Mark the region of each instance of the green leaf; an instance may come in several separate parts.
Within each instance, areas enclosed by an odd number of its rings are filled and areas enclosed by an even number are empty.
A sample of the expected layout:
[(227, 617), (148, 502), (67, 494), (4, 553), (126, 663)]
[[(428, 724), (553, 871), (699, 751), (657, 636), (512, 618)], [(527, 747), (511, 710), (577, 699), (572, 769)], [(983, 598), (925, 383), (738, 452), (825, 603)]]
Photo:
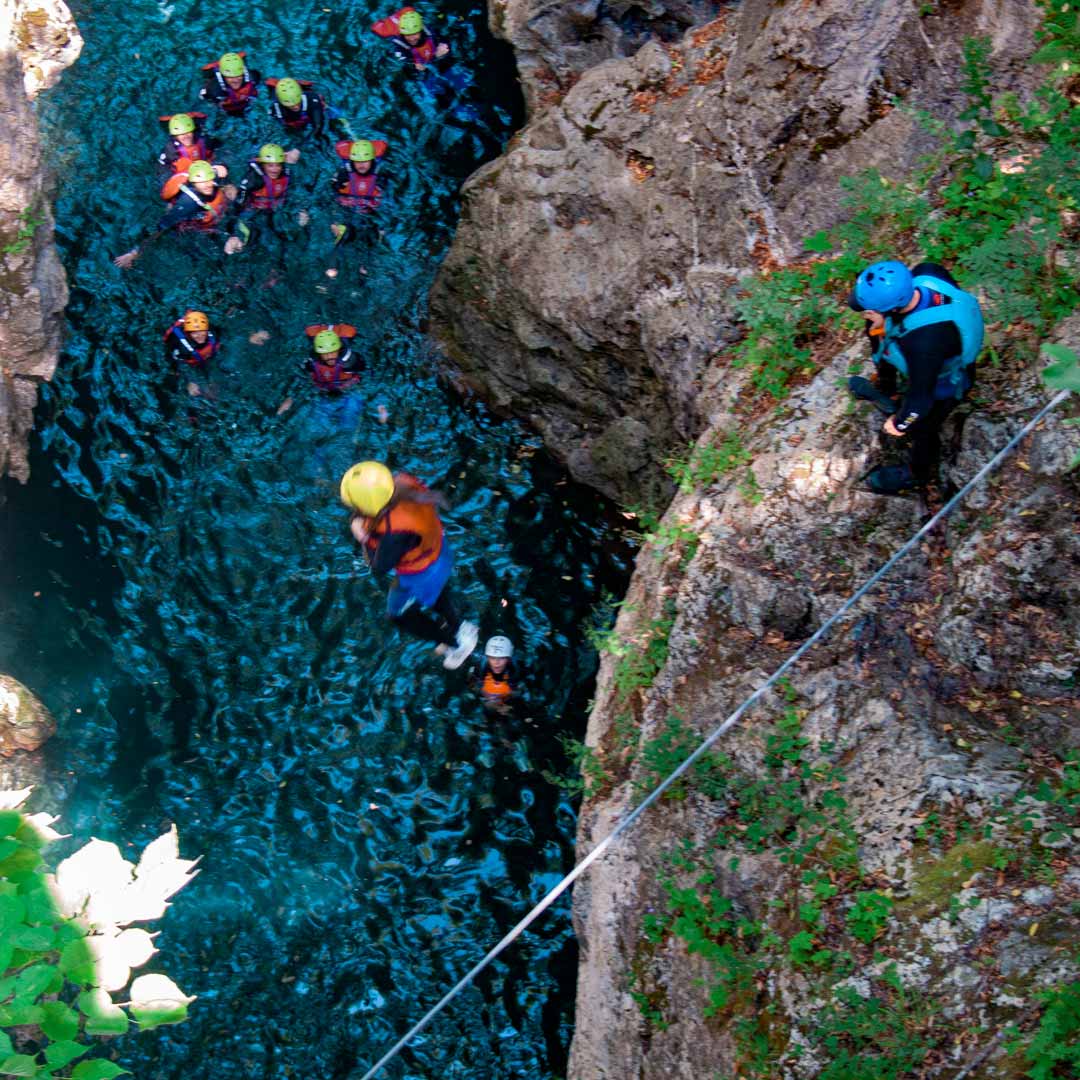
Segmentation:
[(52, 948), (55, 936), (54, 931), (48, 926), (29, 926), (23, 925), (12, 931), (10, 940), (15, 946), (29, 951), (44, 952)]
[(0, 1006), (0, 1026), (7, 1027), (39, 1024), (44, 1016), (43, 1010), (40, 1006), (32, 1004), (13, 1004), (11, 1005)]
[(59, 962), (59, 969), (71, 982), (89, 987), (95, 980), (94, 960), (84, 937), (67, 943), (62, 949)]
[(0, 1075), (24, 1077), (29, 1077), (37, 1075), (39, 1070), (33, 1056), (24, 1054), (15, 1054), (9, 1056), (0, 1063)]
[(994, 174), (994, 164), (992, 159), (986, 154), (980, 154), (976, 159), (974, 163), (973, 171), (976, 177), (985, 182), (990, 180)]
[(10, 836), (16, 832), (22, 823), (22, 815), (19, 811), (13, 810), (0, 810), (0, 837)]
[(26, 905), (20, 897), (13, 895), (0, 895), (0, 938), (5, 938), (10, 931), (24, 921), (26, 913)]
[(954, 145), (957, 149), (962, 150), (972, 149), (975, 144), (976, 134), (973, 129), (968, 129), (956, 137)]
[(62, 1040), (51, 1043), (44, 1051), (48, 1064), (54, 1068), (62, 1067), (86, 1053), (91, 1047), (71, 1040)]
[(1042, 375), (1045, 383), (1052, 389), (1067, 389), (1073, 391), (1080, 391), (1080, 360), (1075, 352), (1064, 346), (1053, 344), (1043, 344), (1042, 351), (1055, 362), (1043, 370)]
[(103, 1059), (94, 1060), (80, 1063), (72, 1073), (72, 1080), (110, 1080), (117, 1076), (130, 1073), (130, 1071), (122, 1068), (110, 1061)]
[(23, 970), (17, 977), (15, 987), (15, 997), (17, 1003), (31, 1003), (50, 986), (53, 981), (53, 965), (46, 963), (39, 963)]
[(61, 1041), (73, 1039), (79, 1030), (79, 1018), (77, 1013), (69, 1006), (61, 1001), (45, 1002), (42, 1007), (44, 1015), (40, 1025), (44, 1033), (50, 1040)]
[(86, 1033), (92, 1035), (114, 1035), (123, 1034), (128, 1030), (129, 1019), (126, 1013), (113, 1002), (107, 991), (96, 989), (83, 992), (77, 998), (77, 1007), (87, 1016)]
[(15, 881), (37, 869), (42, 862), (41, 857), (37, 852), (21, 844), (16, 851), (0, 862), (0, 875)]
[(13, 1053), (13, 1046), (10, 1037), (4, 1032), (0, 1030), (0, 1061)]
[(829, 238), (829, 233), (825, 230), (820, 230), (805, 241), (803, 246), (810, 251), (824, 253), (832, 250), (833, 246)]
[(1006, 136), (1010, 133), (1004, 127), (995, 121), (987, 118), (980, 121), (980, 126), (983, 132), (989, 136), (994, 137), (1001, 137)]
[(22, 895), (26, 908), (25, 921), (32, 924), (44, 924), (51, 925), (59, 922), (64, 918), (58, 911), (55, 903), (44, 886), (38, 879), (33, 888), (25, 889)]
[(0, 860), (6, 858), (19, 848), (19, 841), (10, 837), (0, 840)]

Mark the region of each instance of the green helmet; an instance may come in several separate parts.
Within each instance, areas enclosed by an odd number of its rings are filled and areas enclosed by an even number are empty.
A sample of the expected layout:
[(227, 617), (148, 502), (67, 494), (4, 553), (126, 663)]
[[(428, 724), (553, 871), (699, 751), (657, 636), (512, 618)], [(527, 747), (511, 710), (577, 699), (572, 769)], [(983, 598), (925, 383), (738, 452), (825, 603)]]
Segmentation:
[(353, 162), (366, 162), (374, 160), (375, 156), (375, 147), (371, 141), (364, 139), (360, 139), (351, 143), (349, 150), (349, 160)]
[(225, 77), (242, 77), (245, 73), (245, 65), (243, 57), (237, 53), (233, 52), (229, 52), (221, 56), (218, 65), (218, 69), (221, 75)]
[(316, 334), (314, 340), (314, 350), (317, 354), (322, 355), (340, 351), (342, 347), (342, 341), (339, 335), (333, 330), (327, 329)]
[(405, 12), (400, 16), (399, 25), (400, 32), (404, 35), (409, 35), (423, 32), (423, 21), (421, 15), (416, 10), (410, 10)]
[(277, 164), (284, 164), (285, 160), (285, 152), (281, 146), (274, 144), (265, 144), (258, 150), (257, 161), (264, 164), (276, 163)]
[(196, 128), (196, 124), (194, 118), (186, 113), (172, 115), (168, 121), (168, 130), (170, 135), (177, 136), (182, 134), (194, 132)]
[(198, 160), (191, 163), (188, 169), (188, 180), (193, 183), (198, 183), (216, 180), (216, 173), (214, 167), (210, 162), (203, 160)]
[(294, 108), (301, 103), (303, 96), (303, 91), (298, 81), (292, 78), (283, 78), (278, 81), (275, 91), (278, 102), (289, 109)]

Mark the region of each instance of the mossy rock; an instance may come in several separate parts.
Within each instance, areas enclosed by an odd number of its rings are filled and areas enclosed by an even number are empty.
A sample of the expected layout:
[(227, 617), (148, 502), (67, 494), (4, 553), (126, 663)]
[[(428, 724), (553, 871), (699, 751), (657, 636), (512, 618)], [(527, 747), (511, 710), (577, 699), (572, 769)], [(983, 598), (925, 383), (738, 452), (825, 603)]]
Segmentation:
[(0, 673), (0, 756), (10, 756), (17, 750), (33, 751), (37, 749), (56, 732), (56, 722), (44, 705), (28, 688), (12, 677)]
[(999, 853), (999, 848), (989, 840), (960, 842), (940, 856), (928, 855), (917, 861), (914, 869), (910, 896), (899, 905), (917, 918), (928, 917), (947, 908), (950, 898), (961, 891), (965, 883), (978, 872), (991, 866)]

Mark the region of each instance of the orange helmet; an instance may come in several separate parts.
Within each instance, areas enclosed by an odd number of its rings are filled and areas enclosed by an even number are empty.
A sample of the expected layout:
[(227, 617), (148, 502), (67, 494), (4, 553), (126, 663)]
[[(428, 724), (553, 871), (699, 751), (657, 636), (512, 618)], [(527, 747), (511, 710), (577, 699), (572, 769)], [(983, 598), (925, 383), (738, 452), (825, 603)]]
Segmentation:
[(182, 329), (189, 332), (208, 331), (210, 326), (208, 316), (200, 311), (190, 310), (185, 313), (182, 322)]

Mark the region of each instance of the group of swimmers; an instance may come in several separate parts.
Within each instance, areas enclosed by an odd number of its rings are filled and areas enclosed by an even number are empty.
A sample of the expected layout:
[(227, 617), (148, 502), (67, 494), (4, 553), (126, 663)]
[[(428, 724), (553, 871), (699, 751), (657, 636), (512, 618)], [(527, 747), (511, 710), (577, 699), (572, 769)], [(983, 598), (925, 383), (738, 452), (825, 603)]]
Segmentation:
[[(479, 637), (478, 625), (459, 617), (448, 585), (454, 561), (438, 512), (446, 500), (410, 474), (392, 472), (380, 462), (363, 462), (350, 468), (341, 481), (341, 499), (352, 512), (349, 528), (372, 570), (394, 576), (386, 607), (393, 625), (433, 644), (447, 669), (457, 669), (474, 653)], [(222, 143), (207, 132), (205, 112), (187, 111), (163, 117), (169, 140), (157, 160), (164, 179), (161, 195), (170, 205), (150, 240), (171, 230), (226, 233), (225, 254), (236, 254), (248, 244), (264, 220), (273, 229), (274, 215), (285, 207), (291, 182), (289, 167), (298, 161), (302, 151), (275, 143), (261, 145), (238, 185), (224, 184), (229, 169), (214, 158)], [(347, 120), (308, 82), (291, 78), (265, 78), (249, 66), (244, 52), (229, 52), (207, 66), (200, 98), (229, 118), (244, 115), (257, 98), (260, 85), (272, 91), (269, 111), (289, 136), (331, 143), (340, 163), (333, 180), (334, 197), (351, 219), (331, 224), (335, 246), (356, 236), (358, 217), (376, 209), (381, 199), (379, 168), (389, 148), (383, 140), (352, 137)], [(352, 347), (357, 328), (344, 323), (307, 326), (310, 351), (307, 364), (312, 383), (322, 392), (336, 396), (356, 385), (364, 369), (364, 356)], [(164, 332), (166, 358), (185, 378), (188, 393), (196, 397), (221, 344), (206, 312), (189, 309)], [(371, 30), (391, 43), (395, 57), (422, 73), (432, 68), (446, 71), (450, 47), (427, 28), (417, 10), (405, 8), (375, 23)], [(503, 633), (490, 637), (470, 681), (486, 705), (503, 713), (521, 692), (511, 642)], [(145, 242), (113, 260), (124, 270), (135, 262)], [(299, 211), (298, 225), (308, 224), (307, 211)], [(293, 403), (287, 397), (277, 411), (284, 412)]]

